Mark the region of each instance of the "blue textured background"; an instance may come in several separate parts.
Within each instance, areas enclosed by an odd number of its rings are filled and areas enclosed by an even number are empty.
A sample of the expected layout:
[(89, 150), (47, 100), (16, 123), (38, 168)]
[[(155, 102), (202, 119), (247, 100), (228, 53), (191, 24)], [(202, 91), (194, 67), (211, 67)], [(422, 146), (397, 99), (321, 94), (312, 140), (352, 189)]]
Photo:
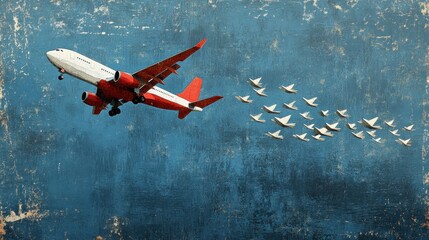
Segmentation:
[[(292, 1), (196, 1), (78, 1), (21, 1), (0, 1), (0, 141), (0, 234), (7, 239), (93, 239), (98, 235), (108, 239), (348, 239), (428, 239), (428, 182), (428, 96), (427, 77), (429, 5), (427, 1), (365, 1), (361, 0), (333, 1), (300, 0)], [(200, 113), (192, 113), (183, 121), (177, 119), (177, 113), (144, 106), (124, 105), (121, 115), (111, 118), (104, 112), (99, 116), (91, 116), (91, 109), (80, 101), (82, 91), (95, 91), (94, 87), (69, 76), (62, 82), (57, 80), (57, 71), (46, 59), (45, 52), (58, 47), (72, 49), (118, 70), (133, 72), (194, 45), (203, 38), (209, 39), (204, 47), (181, 65), (178, 76), (169, 77), (164, 88), (172, 92), (179, 92), (197, 75), (204, 80), (201, 96), (223, 95), (225, 98)], [(368, 138), (362, 141), (355, 139), (341, 121), (342, 132), (324, 142), (300, 142), (290, 136), (304, 131), (299, 115), (293, 117), (298, 127), (283, 131), (286, 140), (274, 141), (263, 135), (278, 128), (265, 113), (266, 124), (250, 123), (248, 114), (260, 112), (261, 105), (281, 104), (296, 99), (300, 110), (308, 109), (316, 119), (316, 126), (339, 119), (333, 113), (326, 120), (317, 116), (317, 109), (307, 108), (299, 98), (318, 96), (319, 109), (348, 108), (352, 121), (379, 116), (381, 120), (395, 118), (398, 128), (413, 123), (417, 130), (410, 133), (401, 132), (403, 138), (413, 138), (413, 147), (399, 146), (385, 128), (378, 135), (387, 140), (383, 145), (376, 144)], [(267, 88), (268, 98), (257, 97), (247, 82), (248, 78), (260, 77)], [(31, 212), (21, 220), (1, 222), (13, 212), (18, 213), (19, 203), (23, 203), (22, 212)], [(295, 83), (299, 93), (292, 96), (281, 92), (277, 86)], [(238, 102), (233, 96), (250, 94), (255, 103), (248, 105)]]

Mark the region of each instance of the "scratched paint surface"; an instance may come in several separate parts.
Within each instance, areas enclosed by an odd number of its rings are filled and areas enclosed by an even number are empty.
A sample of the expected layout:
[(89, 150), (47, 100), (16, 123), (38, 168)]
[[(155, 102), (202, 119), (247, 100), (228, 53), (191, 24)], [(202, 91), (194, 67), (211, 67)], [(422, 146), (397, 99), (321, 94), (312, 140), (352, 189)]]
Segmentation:
[[(209, 239), (213, 238), (274, 239), (424, 239), (428, 237), (429, 207), (427, 162), (429, 114), (428, 40), (429, 4), (424, 1), (319, 1), (313, 0), (279, 1), (114, 1), (29, 1), (21, 0), (0, 2), (0, 181), (0, 235), (7, 239), (93, 239), (99, 235), (107, 239)], [(93, 87), (69, 76), (63, 81), (56, 80), (58, 73), (46, 59), (45, 52), (60, 47), (72, 49), (119, 70), (133, 72), (189, 47), (206, 37), (208, 41), (202, 49), (181, 65), (179, 75), (169, 77), (164, 88), (172, 92), (180, 92), (194, 76), (200, 76), (204, 81), (201, 97), (222, 94), (225, 98), (200, 113), (192, 113), (183, 121), (177, 119), (177, 113), (141, 106), (127, 105), (122, 107), (122, 114), (110, 119), (105, 112), (99, 116), (91, 116), (91, 109), (80, 101), (82, 91), (96, 91)], [(282, 131), (286, 138), (280, 142), (267, 138), (263, 133), (279, 129), (266, 115), (267, 123), (259, 125), (250, 121), (248, 115), (260, 112), (262, 105), (281, 104), (296, 99), (299, 108), (311, 111), (317, 125), (338, 120), (334, 113), (326, 119), (317, 116), (317, 110), (347, 108), (351, 116), (350, 121), (379, 116), (381, 120), (394, 119), (399, 127), (414, 123), (417, 131), (401, 133), (404, 138), (412, 138), (413, 145), (407, 148), (396, 143), (384, 124), (378, 135), (386, 141), (378, 145), (368, 138), (362, 141), (355, 139), (345, 127), (345, 120), (340, 121), (342, 131), (324, 142), (301, 142), (292, 138), (292, 134), (305, 132), (304, 120), (294, 115), (297, 128)], [(257, 97), (247, 82), (248, 78), (260, 77), (267, 89), (268, 98)], [(308, 109), (299, 98), (318, 96), (319, 109)], [(299, 94), (291, 96), (281, 92), (277, 87), (294, 82)], [(254, 102), (248, 105), (238, 102), (233, 96), (250, 94)]]

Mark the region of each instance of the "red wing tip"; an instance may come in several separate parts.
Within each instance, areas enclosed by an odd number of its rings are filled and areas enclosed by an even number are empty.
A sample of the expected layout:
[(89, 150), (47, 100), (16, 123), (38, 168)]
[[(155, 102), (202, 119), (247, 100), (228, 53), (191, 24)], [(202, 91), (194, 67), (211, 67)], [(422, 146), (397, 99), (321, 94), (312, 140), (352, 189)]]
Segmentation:
[(197, 48), (201, 48), (205, 43), (206, 42), (206, 38), (202, 39), (196, 46)]

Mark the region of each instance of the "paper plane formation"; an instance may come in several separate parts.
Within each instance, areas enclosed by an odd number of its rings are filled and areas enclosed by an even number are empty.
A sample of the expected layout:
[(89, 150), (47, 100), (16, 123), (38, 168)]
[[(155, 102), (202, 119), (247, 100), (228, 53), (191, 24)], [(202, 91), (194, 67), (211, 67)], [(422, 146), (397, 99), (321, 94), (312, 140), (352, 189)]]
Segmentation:
[[(389, 119), (382, 121), (388, 128), (384, 131), (389, 133), (384, 134), (381, 126), (377, 123), (380, 117), (374, 116), (370, 119), (362, 118), (358, 122), (360, 125), (347, 120), (351, 118), (347, 109), (334, 109), (335, 114), (330, 114), (330, 109), (311, 110), (318, 107), (317, 96), (308, 99), (302, 96), (302, 101), (298, 102), (299, 107), (305, 110), (300, 113), (295, 112), (298, 110), (296, 94), (298, 93), (295, 83), (287, 85), (282, 85), (278, 88), (288, 95), (281, 95), (289, 99), (290, 103), (283, 103), (283, 107), (296, 114), (295, 115), (289, 114), (282, 117), (275, 117), (270, 120), (286, 131), (298, 131), (299, 133), (293, 132), (289, 135), (298, 140), (306, 142), (313, 141), (325, 142), (325, 137), (334, 138), (334, 132), (341, 134), (342, 125), (347, 129), (343, 131), (351, 133), (351, 136), (361, 140), (365, 139), (367, 133), (369, 141), (380, 144), (384, 144), (388, 141), (394, 141), (404, 146), (408, 147), (412, 146), (411, 138), (405, 139), (400, 138), (402, 131), (406, 136), (408, 132), (415, 131), (414, 124), (408, 125), (396, 130), (395, 119)], [(253, 88), (252, 89), (258, 96), (267, 97), (266, 90), (261, 81), (262, 77), (257, 77), (248, 81)], [(270, 114), (280, 114), (280, 110), (276, 110), (277, 104), (275, 103), (271, 105), (262, 105), (262, 110)], [(271, 138), (283, 141), (284, 137), (281, 133), (281, 130), (277, 130), (272, 132), (265, 132), (265, 135)], [(264, 123), (267, 121), (262, 118), (263, 113), (249, 114), (251, 122)], [(246, 103), (253, 103), (249, 95), (238, 95), (234, 97), (241, 102)], [(324, 126), (314, 118), (325, 119), (333, 123), (325, 122)], [(299, 118), (298, 122), (291, 122), (292, 117), (294, 120), (298, 113), (303, 118)], [(300, 128), (293, 130), (299, 123)], [(307, 135), (312, 137), (307, 139)], [(381, 137), (377, 136), (379, 132)], [(265, 126), (265, 123), (260, 126)], [(397, 136), (397, 139), (392, 138)]]

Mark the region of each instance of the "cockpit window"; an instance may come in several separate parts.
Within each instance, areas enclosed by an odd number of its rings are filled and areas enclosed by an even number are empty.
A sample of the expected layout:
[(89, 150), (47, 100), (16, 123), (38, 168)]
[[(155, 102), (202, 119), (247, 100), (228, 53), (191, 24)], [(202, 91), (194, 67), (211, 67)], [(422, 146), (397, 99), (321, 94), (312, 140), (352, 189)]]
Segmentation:
[(63, 49), (58, 49), (57, 47), (56, 51), (60, 51), (63, 52)]

